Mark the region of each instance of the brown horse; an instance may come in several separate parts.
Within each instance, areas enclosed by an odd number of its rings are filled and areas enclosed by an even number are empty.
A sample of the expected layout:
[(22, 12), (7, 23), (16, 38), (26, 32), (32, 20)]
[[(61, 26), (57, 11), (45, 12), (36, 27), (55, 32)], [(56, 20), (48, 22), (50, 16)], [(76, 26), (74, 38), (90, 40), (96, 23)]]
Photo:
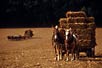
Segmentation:
[(64, 38), (62, 36), (64, 35), (61, 35), (65, 32), (59, 30), (58, 27), (59, 26), (56, 26), (53, 31), (52, 42), (53, 47), (54, 45), (55, 50), (56, 60), (58, 61), (62, 59), (62, 50), (64, 49), (62, 49), (64, 42)]
[(75, 54), (76, 42), (76, 37), (74, 33), (73, 35), (73, 33), (70, 29), (66, 29), (65, 32), (65, 48), (66, 60), (67, 62), (69, 59), (69, 53), (71, 53), (72, 57), (71, 56), (71, 60), (72, 62), (75, 58)]

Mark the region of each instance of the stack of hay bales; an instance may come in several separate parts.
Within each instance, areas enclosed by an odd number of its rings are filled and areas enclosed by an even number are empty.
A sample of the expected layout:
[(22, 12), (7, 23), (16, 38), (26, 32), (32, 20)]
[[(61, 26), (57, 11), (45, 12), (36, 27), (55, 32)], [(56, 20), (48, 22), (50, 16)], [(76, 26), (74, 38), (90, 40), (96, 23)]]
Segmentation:
[(76, 33), (78, 35), (79, 43), (80, 46), (85, 46), (94, 47), (96, 44), (95, 31), (96, 27), (94, 21), (94, 17), (87, 17), (85, 13), (86, 12), (81, 11), (75, 12), (68, 11), (66, 14), (66, 18), (60, 18), (59, 20), (60, 24), (58, 25), (62, 28), (65, 28), (66, 29), (71, 27), (74, 33)]

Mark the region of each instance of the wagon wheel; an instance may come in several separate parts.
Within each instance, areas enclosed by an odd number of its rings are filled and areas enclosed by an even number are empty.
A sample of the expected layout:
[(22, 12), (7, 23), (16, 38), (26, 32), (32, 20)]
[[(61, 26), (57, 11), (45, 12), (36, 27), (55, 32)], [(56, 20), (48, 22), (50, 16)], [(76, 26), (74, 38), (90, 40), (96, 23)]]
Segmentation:
[(88, 49), (87, 50), (87, 56), (90, 57), (94, 57), (95, 55), (95, 48), (90, 48)]

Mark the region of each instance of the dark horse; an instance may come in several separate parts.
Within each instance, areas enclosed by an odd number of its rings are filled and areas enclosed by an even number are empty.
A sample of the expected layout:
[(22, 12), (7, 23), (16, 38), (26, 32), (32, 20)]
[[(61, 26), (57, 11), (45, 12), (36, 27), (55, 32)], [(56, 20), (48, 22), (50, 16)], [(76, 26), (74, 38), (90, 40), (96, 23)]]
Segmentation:
[(62, 59), (62, 53), (64, 41), (64, 36), (63, 38), (64, 34), (64, 30), (59, 30), (57, 25), (56, 27), (54, 27), (52, 39), (52, 45), (53, 45), (55, 50), (56, 60), (58, 61)]
[(72, 62), (75, 58), (75, 54), (76, 46), (76, 39), (77, 39), (75, 34), (72, 34), (74, 33), (70, 30), (72, 29), (66, 29), (65, 32), (65, 48), (66, 60), (67, 62), (69, 59), (69, 53), (71, 53), (72, 57), (71, 56), (71, 60)]

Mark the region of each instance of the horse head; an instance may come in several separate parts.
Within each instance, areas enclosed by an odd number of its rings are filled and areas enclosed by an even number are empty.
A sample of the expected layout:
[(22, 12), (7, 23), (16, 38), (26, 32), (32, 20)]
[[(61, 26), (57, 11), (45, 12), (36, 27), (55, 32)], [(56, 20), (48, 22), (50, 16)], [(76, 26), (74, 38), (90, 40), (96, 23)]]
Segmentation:
[(58, 26), (55, 26), (53, 32), (53, 38), (55, 41), (58, 37), (58, 31), (59, 33), (58, 28)]
[(73, 31), (72, 33), (71, 29), (66, 29), (65, 32), (65, 40), (69, 42), (69, 41), (72, 42), (73, 40)]

